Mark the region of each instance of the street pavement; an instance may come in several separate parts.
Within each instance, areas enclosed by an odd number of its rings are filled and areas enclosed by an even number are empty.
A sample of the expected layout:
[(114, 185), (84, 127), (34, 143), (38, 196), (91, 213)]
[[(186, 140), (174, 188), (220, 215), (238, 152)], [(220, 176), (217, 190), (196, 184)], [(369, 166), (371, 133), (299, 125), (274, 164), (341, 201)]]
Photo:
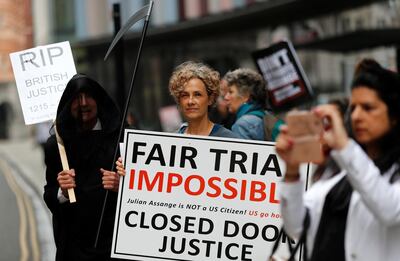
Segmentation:
[[(33, 208), (32, 215), (35, 222), (29, 229), (36, 230), (40, 252), (40, 260), (54, 260), (55, 256), (55, 249), (52, 230), (50, 213), (44, 203), (42, 197), (43, 191), (43, 187), (45, 183), (45, 168), (42, 149), (32, 138), (22, 139), (0, 140), (0, 159), (3, 163), (2, 174), (7, 178), (5, 174), (8, 172), (12, 174), (8, 175), (8, 179), (12, 178), (15, 182), (18, 189), (19, 193), (14, 192), (16, 198), (24, 199), (27, 211), (23, 211), (19, 210), (20, 222), (21, 223), (22, 217), (25, 212), (29, 213), (29, 209)], [(2, 223), (7, 224), (6, 216), (1, 218)], [(19, 233), (21, 236), (21, 231), (14, 231), (8, 233)], [(12, 209), (12, 202), (10, 199), (9, 208)], [(29, 260), (36, 260), (30, 257)]]
[(20, 256), (22, 256), (19, 249), (19, 233), (15, 233), (16, 231), (20, 231), (19, 223), (14, 221), (19, 220), (18, 205), (16, 197), (13, 192), (14, 186), (8, 186), (8, 180), (2, 168), (0, 168), (0, 212), (1, 214), (0, 231), (1, 257), (0, 260), (19, 260)]

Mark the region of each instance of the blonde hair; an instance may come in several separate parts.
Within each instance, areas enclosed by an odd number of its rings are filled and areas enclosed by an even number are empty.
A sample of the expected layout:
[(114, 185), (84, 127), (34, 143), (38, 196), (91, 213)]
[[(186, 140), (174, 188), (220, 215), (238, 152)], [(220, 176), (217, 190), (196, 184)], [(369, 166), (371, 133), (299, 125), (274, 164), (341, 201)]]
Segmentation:
[(211, 106), (215, 104), (216, 100), (219, 95), (219, 88), (220, 78), (219, 73), (210, 67), (202, 63), (195, 62), (191, 61), (188, 61), (183, 63), (176, 67), (170, 79), (169, 84), (169, 89), (170, 93), (178, 104), (180, 95), (183, 90), (186, 84), (192, 79), (196, 78), (201, 80), (204, 84), (206, 88), (207, 93), (211, 101)]

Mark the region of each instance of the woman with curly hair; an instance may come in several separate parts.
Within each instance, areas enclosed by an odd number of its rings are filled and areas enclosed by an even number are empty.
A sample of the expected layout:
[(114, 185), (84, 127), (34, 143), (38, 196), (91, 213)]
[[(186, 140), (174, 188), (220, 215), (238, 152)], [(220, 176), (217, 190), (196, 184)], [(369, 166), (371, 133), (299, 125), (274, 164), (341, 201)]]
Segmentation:
[[(194, 135), (213, 136), (219, 137), (238, 138), (238, 136), (221, 125), (213, 123), (209, 118), (208, 111), (210, 107), (214, 105), (219, 94), (219, 86), (220, 82), (219, 73), (205, 64), (188, 61), (176, 67), (170, 79), (169, 85), (169, 89), (184, 117), (187, 122), (182, 125), (178, 131), (178, 133)], [(118, 174), (124, 176), (125, 174), (125, 168), (120, 157), (116, 163)]]
[(173, 72), (169, 82), (169, 89), (185, 119), (187, 122), (177, 131), (180, 133), (195, 135), (213, 136), (224, 137), (237, 138), (239, 137), (229, 130), (218, 124), (213, 123), (209, 118), (208, 112), (210, 107), (215, 105), (219, 92), (219, 86), (220, 82), (219, 73), (205, 64), (189, 61), (181, 64)]

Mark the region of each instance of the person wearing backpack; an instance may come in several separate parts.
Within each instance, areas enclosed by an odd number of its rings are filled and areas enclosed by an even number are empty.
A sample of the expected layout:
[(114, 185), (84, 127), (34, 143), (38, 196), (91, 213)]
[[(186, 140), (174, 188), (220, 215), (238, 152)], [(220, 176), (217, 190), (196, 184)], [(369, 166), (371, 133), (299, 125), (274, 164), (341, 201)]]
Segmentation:
[(232, 126), (232, 131), (244, 139), (261, 140), (274, 141), (279, 132), (279, 126), (284, 122), (277, 118), (268, 111), (265, 110), (267, 97), (265, 82), (262, 76), (254, 70), (246, 68), (240, 68), (229, 72), (224, 76), (224, 80), (227, 82), (229, 90), (225, 96), (228, 106), (229, 112), (235, 114), (236, 118), (234, 123)]

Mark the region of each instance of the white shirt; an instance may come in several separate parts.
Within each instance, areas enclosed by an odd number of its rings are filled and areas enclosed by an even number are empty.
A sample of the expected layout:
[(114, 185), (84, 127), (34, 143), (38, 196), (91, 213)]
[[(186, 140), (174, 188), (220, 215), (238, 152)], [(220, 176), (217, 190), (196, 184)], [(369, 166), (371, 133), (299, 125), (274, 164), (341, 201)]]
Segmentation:
[(303, 190), (304, 186), (302, 181), (291, 183), (284, 183), (281, 192), (281, 207), (286, 231), (290, 235), (297, 238), (301, 232), (303, 219), (306, 206), (310, 212), (310, 227), (307, 235), (308, 256), (311, 256), (315, 237), (318, 227), (326, 195), (337, 182), (345, 175), (354, 189), (350, 201), (345, 234), (345, 257), (347, 261), (353, 260), (370, 261), (400, 261), (400, 181), (390, 184), (389, 180), (397, 166), (393, 166), (385, 173), (381, 175), (380, 171), (357, 143), (351, 140), (342, 151), (332, 151), (331, 155), (343, 171), (332, 178), (323, 177), (317, 182), (304, 194)]

